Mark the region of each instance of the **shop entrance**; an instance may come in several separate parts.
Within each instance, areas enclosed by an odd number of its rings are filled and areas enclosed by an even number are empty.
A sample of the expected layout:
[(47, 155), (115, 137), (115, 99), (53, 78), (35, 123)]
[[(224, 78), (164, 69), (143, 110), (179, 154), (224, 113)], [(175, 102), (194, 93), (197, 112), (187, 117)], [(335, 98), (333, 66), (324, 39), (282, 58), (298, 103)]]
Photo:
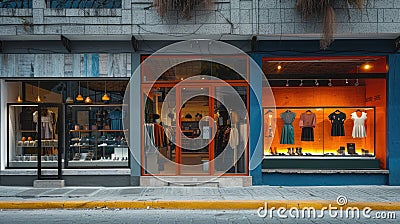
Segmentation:
[(210, 119), (213, 115), (212, 104), (211, 91), (210, 87), (190, 86), (178, 87), (177, 102), (177, 109), (182, 105), (177, 118), (176, 136), (180, 136), (177, 139), (177, 162), (179, 165), (178, 173), (182, 175), (192, 175), (211, 174), (210, 161), (212, 157), (213, 149), (213, 143), (212, 138), (214, 129), (212, 119)]
[[(143, 137), (144, 145), (144, 174), (159, 175), (167, 176), (172, 175), (194, 176), (203, 175), (247, 175), (248, 144), (246, 140), (247, 132), (247, 121), (244, 114), (231, 108), (224, 107), (224, 103), (231, 105), (239, 102), (231, 97), (233, 89), (238, 95), (245, 106), (248, 102), (248, 86), (244, 83), (232, 83), (230, 88), (219, 83), (203, 82), (191, 83), (182, 85), (164, 84), (155, 84), (145, 99), (144, 126), (146, 130)], [(232, 130), (236, 133), (235, 141), (229, 143)], [(217, 100), (222, 98), (224, 102)], [(163, 140), (164, 132), (166, 136)]]
[[(37, 147), (38, 177), (39, 180), (44, 179), (62, 179), (62, 163), (63, 143), (58, 136), (63, 136), (64, 127), (63, 126), (63, 106), (60, 104), (50, 104), (46, 103), (44, 104), (39, 104), (36, 111), (33, 115), (33, 122), (36, 123), (37, 139)], [(49, 161), (53, 162), (53, 167), (58, 169), (57, 175), (47, 175), (42, 173), (43, 168), (49, 168), (48, 160)]]

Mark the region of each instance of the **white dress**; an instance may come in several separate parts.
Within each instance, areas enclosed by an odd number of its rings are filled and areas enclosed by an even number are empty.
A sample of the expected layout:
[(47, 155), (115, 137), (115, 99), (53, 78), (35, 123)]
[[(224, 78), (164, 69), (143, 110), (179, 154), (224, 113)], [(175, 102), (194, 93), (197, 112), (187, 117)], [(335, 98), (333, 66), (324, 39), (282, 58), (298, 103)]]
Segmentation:
[[(42, 139), (53, 139), (54, 129), (53, 130), (54, 121), (53, 112), (49, 111), (47, 112), (47, 116), (41, 116), (41, 135)], [(36, 123), (36, 132), (38, 129), (38, 111), (35, 111), (33, 114), (33, 122)]]
[(354, 122), (353, 130), (352, 133), (352, 137), (355, 138), (365, 138), (366, 136), (366, 130), (364, 125), (365, 121), (367, 118), (367, 113), (363, 112), (362, 113), (360, 117), (358, 116), (356, 112), (354, 112), (351, 114), (351, 118)]

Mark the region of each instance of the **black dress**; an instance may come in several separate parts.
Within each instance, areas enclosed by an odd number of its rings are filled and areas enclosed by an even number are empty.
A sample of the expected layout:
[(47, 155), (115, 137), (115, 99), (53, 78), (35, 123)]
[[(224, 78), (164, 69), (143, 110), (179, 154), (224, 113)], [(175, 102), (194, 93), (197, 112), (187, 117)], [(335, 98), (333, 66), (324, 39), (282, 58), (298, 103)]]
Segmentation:
[(344, 122), (346, 119), (346, 114), (340, 111), (336, 112), (334, 112), (329, 115), (328, 117), (331, 122), (332, 125), (331, 130), (331, 136), (345, 136), (344, 127)]

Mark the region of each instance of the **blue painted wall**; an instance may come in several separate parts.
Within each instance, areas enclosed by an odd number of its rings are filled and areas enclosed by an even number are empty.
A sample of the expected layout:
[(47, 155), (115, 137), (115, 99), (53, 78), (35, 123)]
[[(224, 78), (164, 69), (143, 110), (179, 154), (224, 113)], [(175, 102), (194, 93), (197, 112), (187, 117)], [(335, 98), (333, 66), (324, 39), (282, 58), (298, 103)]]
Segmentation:
[[(259, 136), (263, 134), (260, 132), (262, 129), (262, 113), (261, 102), (258, 101), (258, 99), (262, 99), (262, 77), (260, 77), (259, 72), (256, 72), (257, 68), (253, 66), (250, 66), (250, 83), (252, 88), (250, 88), (250, 127), (249, 152), (251, 160), (250, 161), (250, 174), (252, 178), (253, 185), (262, 185), (262, 163), (261, 163), (263, 155), (263, 141), (259, 142)], [(250, 55), (257, 64), (260, 68), (262, 64), (262, 55), (258, 54)], [(259, 96), (257, 99), (257, 95)]]
[(388, 60), (389, 67), (387, 91), (388, 103), (388, 112), (387, 137), (388, 141), (387, 148), (388, 146), (387, 157), (387, 167), (390, 173), (389, 176), (389, 185), (400, 185), (400, 127), (399, 129), (400, 122), (400, 118), (399, 114), (400, 108), (400, 55), (396, 54), (392, 55), (389, 55)]

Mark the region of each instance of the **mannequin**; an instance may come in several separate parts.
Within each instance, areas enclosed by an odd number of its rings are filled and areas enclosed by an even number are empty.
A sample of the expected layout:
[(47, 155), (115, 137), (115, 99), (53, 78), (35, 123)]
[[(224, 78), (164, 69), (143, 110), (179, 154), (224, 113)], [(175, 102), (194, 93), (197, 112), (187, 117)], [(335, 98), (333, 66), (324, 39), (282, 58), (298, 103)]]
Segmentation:
[[(41, 139), (53, 139), (54, 137), (54, 129), (53, 125), (55, 124), (55, 120), (56, 120), (54, 112), (51, 111), (47, 109), (42, 109), (41, 112)], [(38, 111), (35, 111), (33, 114), (33, 122), (36, 123), (36, 130), (38, 130)]]

